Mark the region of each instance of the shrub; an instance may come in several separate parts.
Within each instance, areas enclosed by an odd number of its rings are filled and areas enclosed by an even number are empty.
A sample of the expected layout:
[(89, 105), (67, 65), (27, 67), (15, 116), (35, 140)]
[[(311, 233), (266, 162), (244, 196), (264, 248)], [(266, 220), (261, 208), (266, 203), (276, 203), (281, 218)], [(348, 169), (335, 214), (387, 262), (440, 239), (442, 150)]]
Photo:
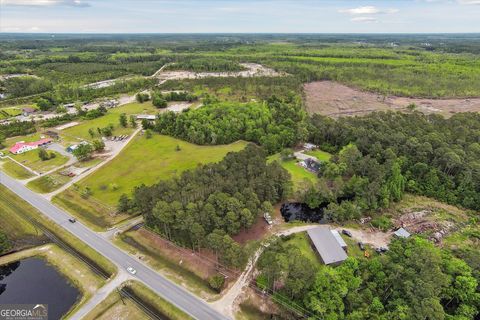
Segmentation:
[(379, 229), (383, 231), (387, 231), (393, 227), (393, 223), (392, 223), (391, 219), (385, 216), (378, 216), (380, 217), (375, 217), (371, 222), (372, 226)]
[(217, 274), (210, 277), (209, 276), (208, 282), (211, 288), (217, 291), (217, 292), (221, 292), (225, 282), (225, 280), (223, 276), (219, 274)]

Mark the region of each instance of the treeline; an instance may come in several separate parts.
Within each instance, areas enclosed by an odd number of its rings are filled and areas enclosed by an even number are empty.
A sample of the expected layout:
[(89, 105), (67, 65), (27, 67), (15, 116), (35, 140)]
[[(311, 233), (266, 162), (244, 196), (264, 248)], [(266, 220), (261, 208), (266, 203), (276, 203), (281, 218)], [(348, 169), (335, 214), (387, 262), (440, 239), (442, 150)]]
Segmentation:
[(290, 96), (288, 100), (283, 100), (273, 97), (264, 103), (219, 103), (213, 102), (201, 108), (180, 113), (167, 112), (159, 115), (153, 127), (158, 133), (174, 136), (198, 144), (227, 144), (241, 139), (257, 143), (265, 147), (269, 154), (294, 145), (300, 138), (306, 134), (304, 123), (305, 115), (300, 102), (295, 96)]
[(162, 84), (160, 88), (163, 90), (184, 90), (192, 92), (201, 88), (207, 93), (218, 97), (223, 100), (239, 101), (246, 102), (253, 98), (261, 100), (266, 100), (273, 95), (283, 98), (287, 98), (293, 94), (298, 94), (301, 90), (303, 84), (298, 77), (287, 76), (289, 77), (254, 77), (250, 78), (230, 77), (222, 78), (218, 77), (214, 77), (195, 79), (173, 80), (168, 81)]
[(0, 125), (0, 136), (2, 136), (6, 138), (16, 136), (26, 135), (31, 134), (36, 132), (35, 124), (33, 121), (29, 122), (28, 121), (24, 122), (17, 121), (13, 121), (12, 123)]
[(185, 70), (197, 72), (231, 72), (242, 71), (246, 69), (237, 62), (233, 60), (228, 59), (224, 59), (213, 57), (209, 57), (207, 58), (203, 58), (187, 59), (183, 61), (177, 62), (166, 67), (166, 69), (171, 70)]
[(448, 119), (435, 115), (425, 115), (418, 112), (407, 114), (388, 112), (380, 112), (361, 117), (342, 118), (335, 120), (318, 115), (313, 116), (310, 128), (310, 140), (326, 150), (333, 151), (341, 150), (338, 156), (333, 158), (332, 162), (323, 169), (320, 183), (313, 192), (307, 192), (306, 196), (313, 205), (327, 201), (335, 201), (342, 197), (353, 199), (355, 206), (351, 207), (347, 201), (344, 209), (351, 212), (356, 212), (360, 209), (375, 209), (388, 206), (390, 202), (400, 199), (404, 191), (432, 197), (444, 202), (476, 210), (480, 210), (480, 115), (476, 113), (465, 113), (457, 114)]
[(144, 215), (146, 226), (179, 244), (196, 249), (207, 247), (217, 253), (221, 262), (238, 268), (244, 264), (246, 257), (241, 247), (229, 237), (250, 227), (263, 212), (272, 210), (272, 203), (276, 203), (285, 198), (290, 188), (290, 175), (276, 163), (266, 164), (266, 152), (251, 143), (244, 150), (237, 153), (230, 153), (219, 163), (200, 166), (194, 170), (187, 171), (177, 178), (163, 181), (149, 187), (143, 185), (135, 188), (132, 200), (122, 195), (119, 204), (119, 210), (124, 212), (130, 210), (140, 211)]
[(17, 77), (13, 77), (3, 81), (0, 81), (0, 86), (8, 98), (14, 98), (33, 95), (45, 92), (51, 90), (53, 87), (52, 83), (49, 81), (30, 76), (21, 76)]
[(292, 246), (288, 242), (293, 235), (279, 239), (265, 250), (258, 262), (260, 273), (257, 283), (260, 287), (274, 291), (277, 298), (293, 302), (304, 310), (304, 315), (318, 319), (436, 319), (474, 319), (480, 309), (480, 295), (477, 289), (478, 282), (472, 275), (472, 269), (463, 261), (454, 257), (446, 251), (436, 247), (429, 241), (416, 237), (392, 241), (386, 254), (375, 256), (369, 259), (358, 259), (350, 257), (338, 267), (322, 266), (304, 256), (298, 247)]

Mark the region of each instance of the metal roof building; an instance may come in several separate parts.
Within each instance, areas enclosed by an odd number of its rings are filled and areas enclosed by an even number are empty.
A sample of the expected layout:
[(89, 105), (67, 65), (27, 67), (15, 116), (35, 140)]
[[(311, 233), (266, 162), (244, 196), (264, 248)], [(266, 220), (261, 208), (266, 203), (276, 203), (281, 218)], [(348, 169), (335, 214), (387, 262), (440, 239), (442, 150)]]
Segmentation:
[(335, 264), (339, 264), (347, 259), (347, 255), (344, 250), (339, 243), (334, 235), (331, 231), (328, 226), (320, 226), (313, 229), (308, 230), (307, 232), (312, 242), (320, 256), (322, 260), (326, 265)]
[(341, 247), (345, 249), (346, 247), (347, 249), (347, 245), (343, 238), (341, 237), (340, 233), (336, 230), (331, 230), (332, 233)]
[(406, 238), (410, 237), (411, 234), (406, 230), (404, 228), (400, 228), (394, 232), (394, 235), (400, 238)]

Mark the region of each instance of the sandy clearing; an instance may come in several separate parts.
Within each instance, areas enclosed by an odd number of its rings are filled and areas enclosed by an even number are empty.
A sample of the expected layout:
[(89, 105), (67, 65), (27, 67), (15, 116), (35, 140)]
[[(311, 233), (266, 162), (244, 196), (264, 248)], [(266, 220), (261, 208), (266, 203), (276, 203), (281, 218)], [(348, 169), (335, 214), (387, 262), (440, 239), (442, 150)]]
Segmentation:
[(75, 126), (79, 124), (78, 122), (72, 122), (68, 123), (55, 127), (55, 129), (59, 131)]
[(243, 78), (252, 77), (272, 77), (285, 76), (285, 74), (266, 67), (259, 64), (251, 63), (241, 63), (241, 65), (247, 69), (242, 71), (236, 72), (200, 72), (184, 71), (180, 70), (176, 71), (164, 71), (155, 73), (155, 75), (159, 80), (161, 84), (169, 80), (190, 79), (196, 79), (212, 77), (245, 77)]
[(318, 113), (333, 117), (362, 115), (377, 111), (408, 111), (407, 106), (413, 103), (417, 106), (417, 110), (427, 114), (437, 113), (449, 117), (458, 112), (480, 112), (480, 98), (458, 99), (429, 99), (387, 96), (359, 90), (331, 81), (319, 81), (305, 84), (304, 87), (307, 111), (310, 113)]

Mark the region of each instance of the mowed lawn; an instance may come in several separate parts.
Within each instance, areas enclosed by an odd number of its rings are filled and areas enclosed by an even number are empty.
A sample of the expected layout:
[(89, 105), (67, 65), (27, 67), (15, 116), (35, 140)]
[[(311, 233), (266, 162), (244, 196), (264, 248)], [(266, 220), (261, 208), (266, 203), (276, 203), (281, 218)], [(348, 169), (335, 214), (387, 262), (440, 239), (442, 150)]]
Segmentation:
[(332, 156), (333, 155), (329, 153), (321, 150), (314, 150), (310, 151), (306, 151), (305, 153), (312, 156), (316, 157), (319, 160), (324, 162), (328, 162)]
[(37, 150), (33, 150), (20, 154), (16, 155), (10, 154), (13, 159), (35, 171), (41, 173), (49, 171), (63, 165), (68, 161), (68, 157), (64, 156), (59, 153), (55, 151), (48, 150), (49, 154), (53, 153), (56, 157), (44, 161), (39, 158), (39, 149), (35, 149)]
[(2, 159), (0, 162), (0, 169), (10, 176), (16, 179), (22, 180), (34, 177), (34, 174), (18, 164), (11, 160), (6, 158), (7, 159)]
[[(167, 136), (155, 135), (149, 139), (144, 136), (139, 135), (112, 161), (79, 183), (82, 186), (89, 186), (93, 192), (93, 197), (109, 205), (116, 205), (121, 194), (125, 193), (130, 194), (134, 187), (143, 184), (150, 185), (162, 179), (168, 179), (186, 170), (194, 168), (199, 164), (221, 161), (228, 152), (241, 150), (246, 146), (246, 142), (240, 141), (229, 145), (211, 146), (200, 146)], [(180, 150), (175, 149), (179, 146)]]
[(317, 181), (317, 176), (313, 173), (298, 165), (298, 160), (294, 159), (284, 161), (280, 158), (280, 154), (274, 154), (268, 158), (268, 162), (274, 161), (278, 161), (282, 167), (290, 173), (292, 182), (294, 186), (294, 190), (299, 190), (306, 180), (310, 181), (313, 183)]
[(68, 141), (73, 142), (77, 140), (93, 140), (88, 131), (90, 128), (93, 129), (96, 135), (93, 139), (100, 138), (97, 131), (97, 128), (102, 128), (106, 127), (111, 123), (114, 127), (113, 134), (114, 136), (131, 134), (134, 130), (134, 129), (130, 127), (130, 122), (126, 128), (119, 125), (119, 118), (122, 113), (126, 113), (128, 121), (130, 115), (143, 114), (154, 114), (159, 111), (150, 102), (140, 103), (135, 102), (121, 106), (116, 108), (108, 109), (108, 112), (103, 116), (95, 119), (82, 121), (77, 125), (60, 131), (60, 134)]

